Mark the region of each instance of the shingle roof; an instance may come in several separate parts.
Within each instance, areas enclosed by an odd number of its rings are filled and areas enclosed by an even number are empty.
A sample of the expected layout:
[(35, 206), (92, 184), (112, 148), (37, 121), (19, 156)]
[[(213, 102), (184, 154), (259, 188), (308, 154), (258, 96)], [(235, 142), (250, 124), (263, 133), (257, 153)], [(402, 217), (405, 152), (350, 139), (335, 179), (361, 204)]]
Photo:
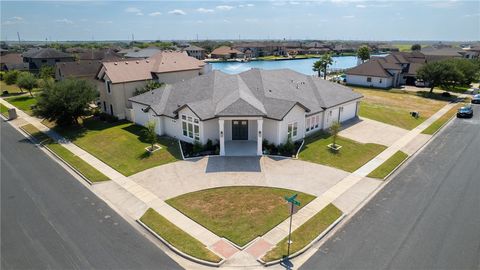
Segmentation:
[(376, 59), (372, 59), (362, 64), (348, 70), (345, 73), (349, 75), (371, 76), (378, 77), (382, 77), (387, 78), (392, 77), (392, 75), (386, 71), (384, 67), (381, 65), (380, 61), (374, 60)]
[(76, 62), (64, 62), (56, 63), (56, 70), (60, 71), (62, 76), (67, 77), (94, 77), (98, 71), (101, 65), (101, 61), (78, 61)]
[(116, 83), (145, 80), (149, 80), (153, 78), (153, 73), (160, 73), (200, 69), (205, 65), (205, 63), (190, 56), (183, 52), (159, 52), (148, 59), (126, 60), (115, 62), (104, 62), (103, 67), (99, 72), (98, 77), (101, 78), (105, 72), (112, 83)]
[(268, 70), (253, 69), (237, 74), (227, 74), (217, 70), (204, 75), (163, 87), (141, 95), (130, 98), (130, 101), (150, 106), (156, 114), (174, 117), (181, 108), (188, 107), (202, 120), (223, 116), (263, 116), (273, 119), (281, 120), (296, 104), (305, 108), (307, 112), (312, 113), (320, 112), (327, 108), (360, 98), (363, 96), (344, 86), (314, 77), (305, 75), (288, 69), (276, 70)]
[(147, 58), (152, 56), (156, 54), (161, 51), (159, 48), (149, 48), (151, 47), (143, 49), (137, 50), (135, 49), (130, 51), (125, 54), (125, 57), (130, 58)]
[(115, 52), (111, 49), (103, 49), (101, 50), (89, 50), (79, 54), (78, 57), (79, 60), (105, 60), (109, 61), (114, 60), (121, 60), (123, 57), (119, 54)]
[(235, 49), (231, 47), (226, 46), (222, 46), (217, 48), (210, 53), (213, 55), (229, 55), (233, 53), (238, 54), (242, 54), (242, 52)]
[(183, 49), (186, 51), (204, 51), (204, 49), (200, 47), (192, 45), (189, 46)]
[(57, 58), (73, 58), (73, 56), (69, 54), (62, 52), (52, 48), (34, 48), (36, 49), (31, 49), (26, 52), (23, 53), (23, 57), (26, 58), (38, 58), (42, 59)]

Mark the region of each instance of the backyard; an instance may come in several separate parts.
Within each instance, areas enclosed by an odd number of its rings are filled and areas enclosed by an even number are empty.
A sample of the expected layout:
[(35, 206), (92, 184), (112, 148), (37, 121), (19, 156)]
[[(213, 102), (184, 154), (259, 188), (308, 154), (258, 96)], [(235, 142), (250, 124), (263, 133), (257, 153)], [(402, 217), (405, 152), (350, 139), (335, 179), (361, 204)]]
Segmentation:
[(144, 132), (145, 128), (125, 121), (110, 123), (98, 120), (92, 118), (84, 119), (82, 126), (76, 127), (62, 128), (57, 126), (54, 129), (77, 145), (98, 158), (127, 177), (128, 176), (152, 167), (176, 161), (181, 158), (181, 156), (177, 141), (171, 138), (163, 137), (158, 137), (158, 143), (162, 148), (149, 155), (144, 148), (150, 145), (146, 140)]
[(365, 164), (381, 152), (387, 147), (379, 144), (369, 143), (364, 144), (345, 138), (339, 136), (335, 142), (343, 147), (340, 150), (336, 152), (330, 150), (327, 145), (333, 142), (332, 136), (330, 134), (323, 132), (318, 132), (310, 136), (305, 139), (305, 143), (299, 155), (299, 159), (312, 162), (334, 167), (350, 172), (353, 172)]
[(224, 187), (220, 188), (209, 189), (185, 194), (165, 201), (170, 205), (219, 236), (227, 239), (240, 246), (243, 246), (257, 237), (264, 234), (286, 219), (289, 215), (289, 208), (284, 197), (298, 194), (297, 198), (301, 203), (300, 208), (306, 205), (316, 197), (314, 196), (286, 189), (263, 187)]
[[(413, 129), (431, 116), (440, 109), (447, 104), (447, 101), (424, 97), (426, 94), (422, 92), (410, 92), (399, 90), (376, 90), (357, 87), (353, 89), (365, 96), (360, 104), (359, 116), (363, 117), (399, 127), (409, 130)], [(414, 111), (419, 112), (420, 116), (416, 119), (409, 114)], [(441, 97), (433, 96), (437, 98)]]

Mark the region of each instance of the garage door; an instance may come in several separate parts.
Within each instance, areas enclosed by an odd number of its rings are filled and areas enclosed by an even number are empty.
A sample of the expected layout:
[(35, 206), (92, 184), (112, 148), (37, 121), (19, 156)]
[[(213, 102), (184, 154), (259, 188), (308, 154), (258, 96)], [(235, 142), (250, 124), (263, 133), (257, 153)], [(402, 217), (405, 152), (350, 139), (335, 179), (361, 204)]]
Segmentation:
[(353, 118), (356, 116), (356, 103), (353, 103), (343, 106), (343, 109), (340, 114), (340, 122), (343, 122)]

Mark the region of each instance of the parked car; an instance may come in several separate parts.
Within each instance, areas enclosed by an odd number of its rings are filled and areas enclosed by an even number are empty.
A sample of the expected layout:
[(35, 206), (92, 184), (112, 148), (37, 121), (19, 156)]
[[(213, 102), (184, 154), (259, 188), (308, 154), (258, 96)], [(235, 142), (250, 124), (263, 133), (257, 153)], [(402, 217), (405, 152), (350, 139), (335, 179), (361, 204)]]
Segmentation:
[(480, 104), (480, 94), (475, 94), (477, 95), (474, 95), (471, 101), (472, 104)]
[(415, 86), (418, 87), (426, 87), (427, 85), (428, 84), (421, 80), (416, 80), (415, 82)]
[(472, 107), (468, 106), (465, 106), (458, 109), (457, 116), (459, 118), (469, 118), (473, 117), (473, 111)]

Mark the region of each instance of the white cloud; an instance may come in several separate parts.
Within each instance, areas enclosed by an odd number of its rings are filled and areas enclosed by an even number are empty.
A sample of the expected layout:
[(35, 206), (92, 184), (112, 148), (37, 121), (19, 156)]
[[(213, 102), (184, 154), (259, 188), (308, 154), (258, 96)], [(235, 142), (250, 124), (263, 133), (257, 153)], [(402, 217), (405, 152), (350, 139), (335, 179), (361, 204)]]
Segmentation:
[(294, 5), (299, 5), (300, 3), (301, 2), (291, 1), (290, 0), (289, 4)]
[(25, 22), (23, 18), (18, 16), (13, 16), (15, 17), (11, 17), (10, 19), (3, 22), (1, 23), (4, 25), (8, 25), (21, 24), (25, 23)]
[(213, 9), (199, 8), (195, 10), (198, 12), (203, 13), (213, 13), (214, 11)]
[(141, 16), (145, 15), (141, 12), (136, 13), (137, 16)]
[(156, 12), (149, 13), (149, 16), (157, 16), (162, 15), (162, 13), (158, 11)]
[(13, 18), (12, 16), (12, 20), (21, 21), (23, 21), (23, 18), (18, 16), (14, 16)]
[(246, 5), (248, 7), (252, 7), (256, 5), (250, 3)]
[(218, 9), (221, 10), (230, 10), (234, 8), (233, 6), (225, 5), (220, 5), (215, 7)]
[(175, 9), (173, 10), (172, 10), (168, 12), (169, 14), (178, 15), (184, 15), (188, 14), (184, 11), (179, 9)]
[(108, 21), (97, 21), (97, 23), (102, 24), (111, 24), (114, 22), (110, 20), (106, 20)]
[(245, 22), (250, 23), (255, 23), (259, 22), (259, 20), (255, 18), (249, 18), (245, 19)]
[(458, 3), (458, 0), (449, 0), (447, 1), (426, 1), (427, 5), (428, 6), (436, 8), (450, 8), (454, 6)]
[(353, 15), (344, 15), (346, 16), (341, 16), (346, 19), (352, 19), (356, 17)]
[(225, 20), (224, 18), (223, 23), (230, 23), (232, 22), (226, 19)]
[(129, 7), (125, 9), (125, 12), (130, 13), (141, 13), (141, 10), (139, 8), (133, 7)]
[(64, 19), (59, 19), (55, 20), (55, 22), (69, 24), (73, 24), (73, 21), (69, 20), (70, 19), (62, 18)]
[(466, 14), (462, 17), (476, 17), (480, 16), (480, 13), (476, 13), (472, 14)]
[(359, 8), (365, 8), (368, 6), (361, 4), (357, 4), (356, 7)]

